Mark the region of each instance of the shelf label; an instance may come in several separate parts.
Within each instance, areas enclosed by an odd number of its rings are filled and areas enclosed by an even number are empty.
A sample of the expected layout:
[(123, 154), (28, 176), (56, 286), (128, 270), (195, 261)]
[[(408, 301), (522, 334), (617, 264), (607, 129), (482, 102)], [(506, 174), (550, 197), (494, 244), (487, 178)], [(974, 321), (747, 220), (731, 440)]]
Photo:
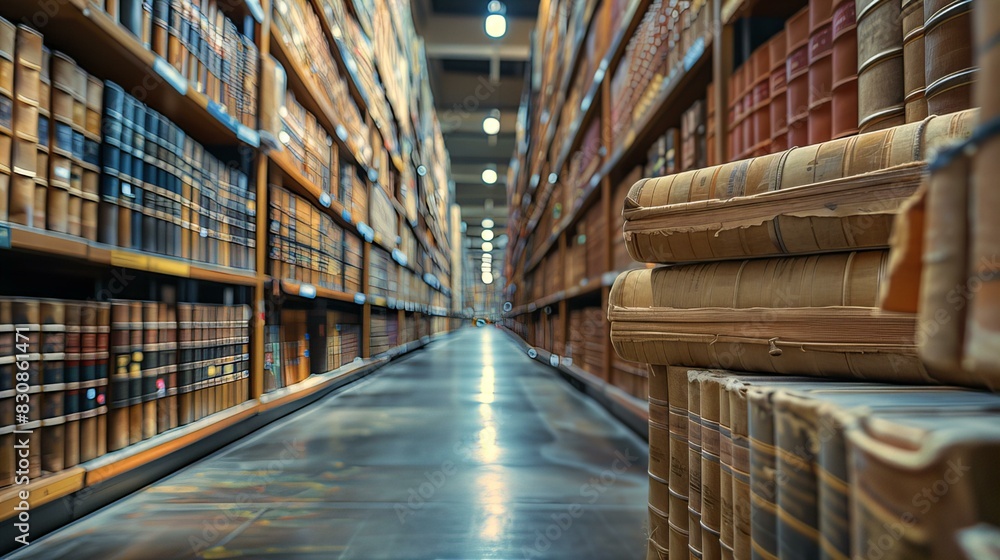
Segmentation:
[(527, 355), (532, 359), (536, 359), (538, 357), (538, 353), (536, 349), (530, 347), (527, 351)]
[(153, 68), (156, 73), (182, 95), (186, 95), (187, 91), (187, 81), (167, 60), (157, 55), (154, 60)]
[(324, 207), (329, 208), (332, 203), (332, 198), (328, 193), (324, 192), (319, 196), (319, 203)]
[(342, 210), (341, 216), (346, 222), (351, 223), (352, 221), (352, 216), (350, 211), (345, 208), (346, 209)]
[(398, 249), (393, 249), (392, 254), (392, 258), (399, 264), (403, 266), (407, 266), (408, 260), (405, 254)]
[(354, 298), (354, 302), (359, 305), (363, 305), (367, 302), (367, 297), (364, 293), (360, 293), (360, 292), (355, 294)]
[(317, 291), (315, 286), (310, 284), (300, 284), (298, 294), (301, 297), (309, 299), (313, 299), (317, 296)]
[(380, 307), (387, 307), (388, 302), (386, 298), (382, 296), (376, 296), (372, 298), (373, 300), (373, 304)]
[(11, 248), (11, 234), (9, 226), (4, 225), (0, 225), (0, 248), (5, 249)]
[(398, 309), (398, 302), (395, 297), (390, 297), (388, 298), (387, 299), (387, 306), (391, 309)]
[(263, 23), (264, 19), (264, 11), (259, 1), (260, 0), (246, 0), (246, 2), (248, 9), (251, 13), (252, 17), (259, 23)]
[(705, 50), (705, 41), (704, 37), (699, 37), (693, 44), (685, 56), (683, 62), (685, 72), (689, 72), (694, 65), (702, 56)]

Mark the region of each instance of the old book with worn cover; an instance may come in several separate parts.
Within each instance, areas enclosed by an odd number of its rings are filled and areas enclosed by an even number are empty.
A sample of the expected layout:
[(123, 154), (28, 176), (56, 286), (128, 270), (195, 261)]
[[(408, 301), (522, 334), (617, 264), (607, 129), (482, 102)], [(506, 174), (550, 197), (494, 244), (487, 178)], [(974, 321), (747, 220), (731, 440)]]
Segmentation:
[(832, 139), (832, 96), (833, 74), (832, 60), (833, 50), (833, 0), (809, 0), (809, 68), (808, 73), (809, 95), (809, 145)]
[(701, 558), (703, 551), (703, 533), (701, 524), (702, 506), (702, 449), (703, 423), (701, 415), (701, 384), (696, 372), (695, 376), (687, 375), (688, 395), (688, 540), (688, 549), (693, 558)]
[(965, 557), (957, 540), (958, 531), (982, 523), (1000, 526), (1000, 510), (995, 499), (995, 466), (1000, 457), (1000, 431), (997, 427), (997, 414), (923, 411), (909, 414), (874, 413), (860, 420), (856, 428), (848, 432), (850, 471), (854, 477), (851, 490), (852, 506), (852, 557), (866, 557), (874, 547), (885, 560), (914, 560)]
[(888, 246), (892, 222), (902, 203), (916, 190), (923, 167), (929, 145), (970, 135), (975, 111), (967, 111), (906, 125), (711, 168), (664, 177), (639, 180), (624, 201), (626, 247), (637, 261), (662, 263), (851, 250), (857, 248), (882, 248)]
[(858, 47), (856, 17), (856, 0), (834, 0), (832, 30), (833, 38), (832, 61), (832, 119), (831, 138), (836, 139), (856, 134), (858, 130)]
[(928, 114), (928, 108), (925, 93), (926, 88), (924, 24), (925, 20), (923, 0), (903, 0), (902, 4), (903, 46), (905, 105), (906, 122), (914, 122), (926, 118)]
[[(740, 371), (834, 377), (848, 377), (901, 382), (934, 383), (915, 354), (915, 315), (877, 311), (888, 252), (874, 251), (791, 258), (725, 262), (625, 272), (612, 287), (609, 309), (613, 345), (622, 358), (648, 363), (697, 367), (731, 367)], [(843, 330), (843, 321), (850, 321), (853, 329)]]
[(930, 115), (963, 110), (972, 106), (973, 83), (977, 80), (978, 70), (974, 62), (972, 43), (973, 16), (972, 12), (973, 0), (924, 0), (924, 26), (926, 99)]
[(785, 29), (787, 58), (786, 67), (787, 95), (788, 147), (809, 145), (809, 85), (808, 72), (809, 50), (809, 8), (808, 6), (787, 20)]
[(903, 47), (903, 38), (901, 22), (901, 0), (857, 0), (858, 69), (859, 128), (862, 133), (887, 128), (905, 123)]

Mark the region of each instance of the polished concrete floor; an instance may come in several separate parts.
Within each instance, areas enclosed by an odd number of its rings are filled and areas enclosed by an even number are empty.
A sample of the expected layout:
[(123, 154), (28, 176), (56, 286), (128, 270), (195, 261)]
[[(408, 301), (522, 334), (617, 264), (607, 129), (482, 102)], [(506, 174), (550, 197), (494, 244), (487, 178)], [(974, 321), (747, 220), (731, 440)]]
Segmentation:
[(135, 559), (202, 558), (498, 559), (547, 558), (618, 560), (643, 558), (645, 549), (646, 453), (644, 442), (546, 368), (528, 359), (506, 335), (494, 328), (467, 329), (389, 365), (371, 377), (271, 425), (197, 463), (21, 550), (15, 558)]

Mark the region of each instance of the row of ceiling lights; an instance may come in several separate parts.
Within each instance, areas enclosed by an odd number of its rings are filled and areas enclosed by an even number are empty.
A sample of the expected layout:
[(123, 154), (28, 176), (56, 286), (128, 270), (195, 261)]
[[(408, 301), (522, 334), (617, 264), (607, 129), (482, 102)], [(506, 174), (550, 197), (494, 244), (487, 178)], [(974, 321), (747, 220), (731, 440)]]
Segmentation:
[[(507, 26), (505, 5), (501, 1), (493, 0), (488, 3), (487, 10), (488, 14), (485, 20), (484, 28), (487, 35), (498, 40), (506, 34)], [(501, 126), (500, 119), (501, 115), (499, 109), (492, 109), (483, 121), (483, 130), (489, 136), (495, 136), (500, 133)], [(482, 175), (483, 184), (492, 185), (498, 181), (498, 173), (495, 165), (491, 165), (483, 170)]]
[(491, 252), (494, 247), (492, 241), (495, 235), (492, 229), (495, 224), (492, 219), (486, 218), (482, 222), (483, 231), (481, 235), (483, 242), (481, 247), (483, 252), (481, 269), (482, 271), (482, 280), (484, 284), (488, 285), (493, 283), (494, 279), (492, 272), (492, 266), (493, 256)]

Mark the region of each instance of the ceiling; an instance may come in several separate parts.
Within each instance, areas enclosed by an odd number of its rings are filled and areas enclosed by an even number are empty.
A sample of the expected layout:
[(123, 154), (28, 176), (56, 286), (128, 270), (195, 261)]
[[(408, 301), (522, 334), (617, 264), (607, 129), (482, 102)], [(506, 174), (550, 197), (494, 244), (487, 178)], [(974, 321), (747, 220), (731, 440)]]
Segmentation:
[[(505, 0), (508, 26), (506, 35), (499, 39), (490, 38), (484, 31), (488, 0), (412, 0), (413, 14), (417, 30), (424, 38), (432, 90), (451, 160), (457, 202), (462, 208), (463, 219), (468, 225), (467, 236), (479, 238), (482, 229), (480, 225), (484, 218), (493, 218), (497, 235), (504, 233), (507, 219), (506, 194), (506, 172), (514, 149), (516, 116), (520, 103), (530, 49), (530, 36), (536, 21), (539, 1)], [(501, 131), (493, 140), (483, 132), (482, 121), (494, 108), (501, 112)], [(495, 185), (487, 186), (481, 181), (482, 170), (495, 164), (500, 178)]]

